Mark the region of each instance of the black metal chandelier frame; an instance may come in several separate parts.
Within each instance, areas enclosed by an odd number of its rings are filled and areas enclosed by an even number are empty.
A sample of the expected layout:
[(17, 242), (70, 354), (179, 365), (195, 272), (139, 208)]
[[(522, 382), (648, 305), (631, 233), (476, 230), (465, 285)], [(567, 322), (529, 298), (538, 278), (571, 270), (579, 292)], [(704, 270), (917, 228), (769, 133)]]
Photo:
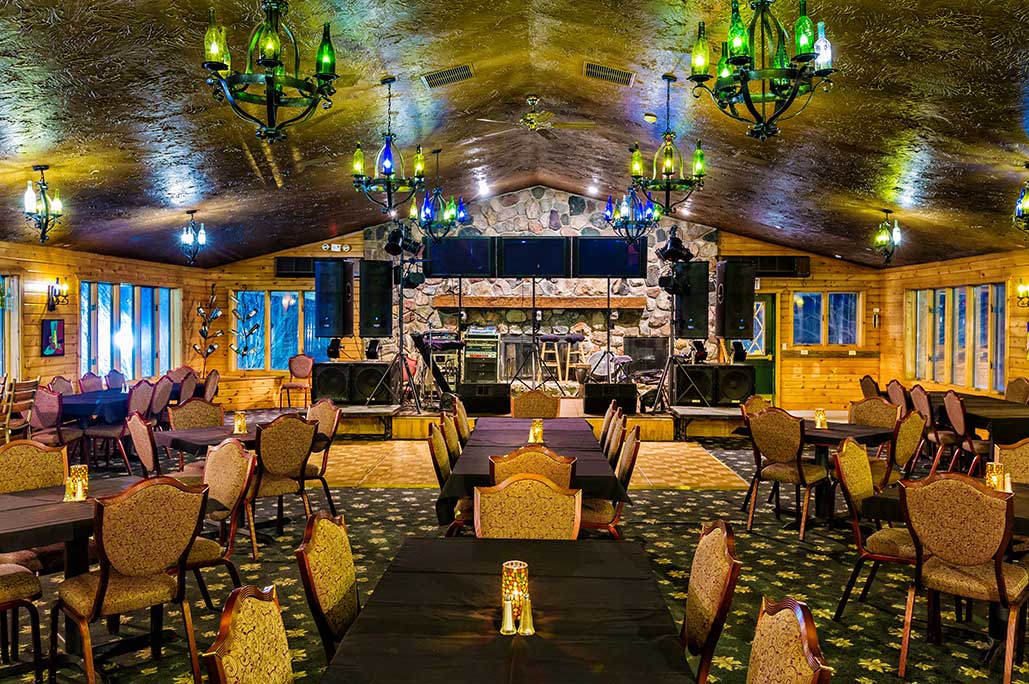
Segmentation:
[(36, 211), (24, 211), (26, 221), (33, 225), (35, 229), (39, 234), (39, 240), (41, 244), (45, 244), (49, 238), (49, 234), (60, 221), (63, 214), (59, 203), (56, 207), (48, 192), (49, 186), (45, 178), (45, 171), (49, 169), (49, 165), (33, 165), (32, 170), (40, 172), (40, 179), (34, 183), (38, 190), (39, 194)]
[(186, 210), (186, 214), (190, 217), (188, 223), (183, 229), (179, 242), (180, 249), (186, 259), (187, 265), (193, 266), (199, 253), (206, 247), (206, 231), (202, 224), (198, 227), (195, 219), (196, 209)]
[(461, 223), (467, 222), (467, 216), (462, 197), (450, 212), (440, 181), (439, 168), (439, 157), (443, 148), (438, 148), (431, 151), (435, 159), (435, 177), (433, 189), (426, 194), (423, 205), (419, 211), (417, 207), (417, 202), (413, 202), (409, 218), (434, 243), (439, 243), (453, 230)]

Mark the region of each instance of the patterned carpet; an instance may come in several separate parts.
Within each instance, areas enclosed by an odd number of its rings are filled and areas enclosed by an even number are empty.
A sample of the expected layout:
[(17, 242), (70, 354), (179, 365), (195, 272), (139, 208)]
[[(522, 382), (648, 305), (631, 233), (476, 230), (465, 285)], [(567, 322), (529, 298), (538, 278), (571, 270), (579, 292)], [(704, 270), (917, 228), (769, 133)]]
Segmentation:
[[(720, 518), (732, 522), (737, 534), (737, 549), (744, 566), (726, 629), (716, 650), (711, 682), (741, 684), (746, 681), (746, 665), (761, 596), (780, 597), (788, 594), (806, 600), (813, 610), (824, 655), (837, 672), (832, 681), (862, 684), (895, 681), (905, 590), (910, 578), (910, 570), (882, 568), (866, 603), (851, 602), (842, 623), (833, 623), (830, 616), (855, 560), (850, 532), (817, 526), (809, 530), (807, 541), (800, 545), (795, 532), (783, 529), (790, 516), (777, 523), (769, 506), (759, 505), (753, 533), (747, 533), (741, 508), (742, 491), (693, 491), (661, 489), (633, 491), (633, 505), (627, 509), (624, 529), (629, 541), (644, 544), (675, 619), (681, 621), (689, 570), (698, 532), (704, 521)], [(345, 512), (357, 561), (362, 603), (367, 600), (402, 539), (407, 536), (440, 536), (432, 511), (436, 493), (433, 489), (346, 488), (333, 491), (338, 506)], [(241, 548), (235, 555), (245, 582), (278, 587), (299, 683), (317, 683), (325, 663), (316, 630), (310, 618), (292, 554), (300, 540), (304, 522), (300, 516), (278, 539), (263, 541), (261, 562), (252, 563)], [(980, 669), (980, 660), (988, 645), (985, 630), (986, 605), (976, 605), (973, 623), (955, 626), (952, 612), (944, 612), (944, 645), (937, 647), (924, 643), (925, 601), (919, 600), (907, 682), (929, 684), (1001, 681), (996, 667), (992, 674)], [(180, 684), (190, 681), (182, 639), (168, 644), (160, 664), (150, 660), (148, 650), (122, 657), (108, 671), (110, 682)], [(703, 440), (701, 445), (749, 481), (752, 468), (751, 451), (739, 440)], [(189, 585), (198, 642), (202, 650), (213, 642), (219, 613), (206, 611), (191, 579)], [(208, 570), (208, 582), (216, 601), (231, 589), (225, 573)], [(145, 630), (146, 616), (137, 614), (124, 618), (123, 635)], [(44, 579), (47, 593), (38, 605), (49, 606), (58, 577)], [(170, 610), (164, 626), (181, 634), (181, 616)], [(1029, 666), (1017, 667), (1015, 682), (1029, 683)], [(84, 681), (72, 670), (63, 670), (61, 681)], [(108, 640), (102, 625), (93, 626), (95, 640)], [(287, 514), (297, 516), (300, 503), (288, 500)], [(260, 506), (259, 520), (271, 518), (271, 506)], [(311, 496), (315, 508), (325, 507), (319, 493)], [(0, 682), (30, 681), (0, 676)]]

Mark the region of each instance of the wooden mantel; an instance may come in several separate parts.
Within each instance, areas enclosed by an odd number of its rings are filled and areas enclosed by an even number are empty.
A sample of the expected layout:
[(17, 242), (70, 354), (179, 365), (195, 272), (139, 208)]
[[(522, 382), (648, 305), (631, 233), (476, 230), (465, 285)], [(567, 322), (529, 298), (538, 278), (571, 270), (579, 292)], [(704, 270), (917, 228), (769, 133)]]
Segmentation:
[[(609, 303), (606, 296), (536, 296), (536, 306), (540, 309), (606, 309)], [(530, 296), (516, 295), (512, 296), (464, 296), (462, 302), (464, 309), (528, 309), (532, 307), (532, 300)], [(611, 309), (644, 309), (646, 305), (646, 297), (611, 296), (610, 301)], [(458, 297), (454, 295), (440, 295), (432, 298), (432, 307), (439, 309), (458, 309)]]

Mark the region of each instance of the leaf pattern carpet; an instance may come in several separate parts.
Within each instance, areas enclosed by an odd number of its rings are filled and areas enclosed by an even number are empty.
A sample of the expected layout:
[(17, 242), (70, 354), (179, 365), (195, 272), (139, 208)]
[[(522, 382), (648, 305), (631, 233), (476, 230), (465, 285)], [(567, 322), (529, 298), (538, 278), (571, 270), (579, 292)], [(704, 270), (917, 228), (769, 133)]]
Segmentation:
[[(743, 684), (760, 597), (794, 596), (807, 601), (813, 610), (823, 653), (836, 672), (832, 681), (860, 684), (895, 682), (905, 595), (911, 569), (882, 567), (866, 603), (851, 602), (841, 623), (832, 622), (831, 615), (856, 558), (849, 530), (812, 526), (805, 543), (798, 543), (796, 532), (784, 529), (789, 513), (779, 522), (760, 498), (753, 533), (746, 533), (741, 491), (655, 489), (634, 491), (623, 523), (629, 541), (643, 544), (673, 616), (681, 622), (691, 562), (699, 530), (705, 521), (722, 518), (732, 523), (743, 570), (724, 633), (716, 649), (711, 679), (715, 683)], [(405, 536), (441, 537), (434, 515), (435, 489), (336, 488), (332, 493), (346, 520), (356, 559), (361, 601), (366, 602)], [(303, 520), (299, 501), (287, 496), (287, 514), (294, 517), (282, 536), (262, 541), (260, 562), (251, 562), (241, 535), (235, 558), (245, 583), (278, 587), (298, 684), (316, 684), (326, 664), (292, 555), (302, 538)], [(976, 604), (973, 622), (957, 626), (945, 600), (943, 646), (931, 646), (924, 641), (925, 600), (917, 603), (907, 683), (920, 684), (1000, 682), (999, 666), (991, 674), (981, 669), (980, 660), (988, 645), (985, 628), (986, 604)], [(102, 666), (110, 683), (186, 684), (190, 679), (179, 614), (169, 608), (164, 625), (181, 636), (166, 645), (163, 659), (152, 661), (148, 650), (122, 656)], [(753, 466), (750, 448), (738, 439), (703, 440), (701, 445), (749, 481)], [(187, 579), (198, 646), (203, 650), (213, 643), (219, 612), (205, 609), (191, 577)], [(216, 569), (204, 572), (218, 609), (232, 587), (225, 573)], [(146, 613), (123, 616), (123, 636), (146, 631)], [(44, 577), (45, 596), (37, 604), (48, 613), (60, 575)], [(257, 520), (273, 518), (273, 500), (260, 504)], [(61, 682), (84, 681), (82, 674), (68, 668), (61, 671)], [(92, 633), (97, 643), (111, 640), (102, 624), (95, 624)], [(1015, 682), (1029, 683), (1029, 665), (1016, 666)], [(326, 507), (320, 491), (311, 493), (315, 509)], [(28, 677), (5, 677), (0, 669), (0, 683), (31, 681)], [(29, 639), (23, 617), (22, 660)], [(45, 645), (48, 620), (43, 619)], [(409, 681), (420, 681), (415, 672)]]

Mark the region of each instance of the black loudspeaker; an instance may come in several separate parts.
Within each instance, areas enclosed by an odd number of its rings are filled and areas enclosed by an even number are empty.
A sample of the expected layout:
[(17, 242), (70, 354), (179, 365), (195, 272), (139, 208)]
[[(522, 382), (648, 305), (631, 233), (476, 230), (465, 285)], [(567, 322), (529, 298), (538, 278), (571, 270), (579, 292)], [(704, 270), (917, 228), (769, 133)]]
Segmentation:
[[(373, 394), (372, 404), (388, 404), (391, 400), (390, 388), (391, 382), (380, 383), (390, 364), (379, 362), (353, 361), (355, 362), (318, 363), (314, 365), (312, 380), (312, 396), (315, 402), (325, 397), (340, 405), (364, 405)], [(375, 392), (377, 385), (379, 390)]]
[(753, 337), (754, 302), (755, 296), (755, 265), (751, 263), (731, 262), (722, 261), (717, 264), (716, 275), (716, 294), (715, 336), (727, 339), (748, 339)]
[(613, 398), (625, 415), (636, 415), (638, 407), (638, 393), (635, 383), (585, 383), (584, 388), (584, 412), (588, 415), (601, 415), (606, 412)]
[(697, 261), (684, 264), (687, 289), (675, 297), (674, 334), (677, 339), (707, 339), (709, 335), (709, 265), (707, 261)]
[(382, 382), (389, 368), (389, 364), (384, 362), (355, 362), (351, 364), (350, 386), (352, 399), (355, 403), (364, 404), (371, 398), (371, 404), (387, 404), (391, 402), (391, 386), (395, 378)]
[(341, 259), (317, 259), (314, 266), (315, 288), (315, 307), (316, 311), (315, 336), (334, 338), (354, 336), (353, 278), (354, 270), (352, 261)]
[(393, 269), (390, 261), (371, 261), (367, 260), (360, 263), (360, 313), (359, 330), (360, 336), (365, 338), (384, 337), (393, 337), (393, 309), (392, 305)]
[(460, 383), (458, 390), (458, 394), (468, 413), (472, 415), (491, 414), (507, 414), (511, 411), (510, 400), (511, 389), (509, 383)]
[(756, 367), (744, 364), (734, 364), (716, 366), (716, 371), (718, 398), (718, 404), (724, 406), (731, 406), (738, 405), (754, 394), (756, 373)]
[(674, 368), (673, 385), (673, 405), (685, 406), (690, 405), (715, 405), (717, 400), (715, 370), (716, 366), (708, 365), (676, 364)]
[(322, 399), (327, 398), (338, 404), (348, 403), (350, 394), (349, 387), (349, 363), (316, 363), (313, 368), (312, 381), (312, 400), (316, 402)]

